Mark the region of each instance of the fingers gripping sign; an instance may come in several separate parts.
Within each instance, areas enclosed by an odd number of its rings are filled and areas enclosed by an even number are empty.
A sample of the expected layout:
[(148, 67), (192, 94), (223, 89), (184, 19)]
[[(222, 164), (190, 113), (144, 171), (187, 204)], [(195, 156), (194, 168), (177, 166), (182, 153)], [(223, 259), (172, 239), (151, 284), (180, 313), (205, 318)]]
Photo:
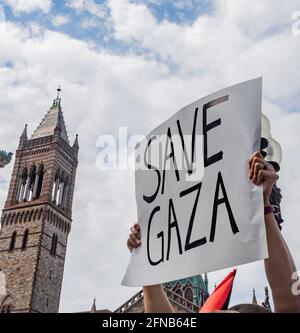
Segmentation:
[(249, 160), (249, 179), (256, 185), (262, 185), (263, 189), (264, 203), (268, 202), (274, 183), (278, 180), (279, 176), (276, 173), (274, 167), (270, 163), (266, 162), (260, 152), (255, 152)]
[(139, 224), (134, 224), (134, 226), (132, 226), (130, 230), (131, 232), (129, 235), (127, 243), (128, 249), (131, 251), (135, 248), (139, 247), (141, 244), (141, 239), (140, 228)]

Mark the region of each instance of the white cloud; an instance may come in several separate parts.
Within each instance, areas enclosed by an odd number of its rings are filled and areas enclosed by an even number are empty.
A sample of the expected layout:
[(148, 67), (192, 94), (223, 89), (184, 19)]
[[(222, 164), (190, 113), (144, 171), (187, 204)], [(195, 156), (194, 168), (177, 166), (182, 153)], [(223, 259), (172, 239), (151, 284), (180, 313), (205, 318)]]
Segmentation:
[(70, 22), (70, 17), (66, 15), (58, 15), (54, 17), (53, 16), (52, 23), (53, 25), (57, 27), (60, 26), (64, 25)]
[[(293, 95), (298, 89), (300, 82), (300, 77), (295, 72), (295, 66), (300, 66), (300, 60), (298, 56), (298, 39), (291, 34), (291, 25), (290, 14), (294, 9), (297, 1), (290, 0), (285, 4), (283, 12), (279, 10), (282, 6), (281, 0), (272, 1), (273, 6), (278, 10), (274, 13), (269, 11), (268, 2), (257, 2), (256, 7), (243, 0), (233, 6), (231, 1), (215, 2), (215, 15), (202, 15), (191, 24), (183, 26), (166, 20), (159, 24), (146, 5), (133, 3), (126, 0), (109, 0), (112, 16), (114, 35), (116, 39), (129, 43), (134, 42), (139, 46), (158, 54), (162, 59), (174, 63), (181, 69), (190, 73), (201, 72), (209, 73), (217, 82), (225, 78), (222, 83), (240, 81), (249, 76), (265, 76), (266, 80), (272, 78), (267, 87), (267, 94), (271, 97), (277, 97), (288, 94)], [(277, 21), (280, 29), (275, 33), (256, 40), (252, 37), (275, 28), (273, 27)], [(252, 34), (245, 27), (251, 26), (253, 24)], [(289, 81), (289, 85), (282, 86), (282, 81)], [(290, 24), (287, 28), (281, 28), (283, 23)], [(247, 11), (249, 16), (245, 16)], [(274, 76), (278, 77), (274, 81)]]
[(109, 0), (108, 2), (110, 6), (112, 18), (114, 24), (115, 34), (115, 38), (126, 41), (135, 40), (140, 40), (144, 37), (148, 35), (152, 30), (152, 29), (157, 28), (157, 23), (153, 15), (145, 4), (141, 4), (131, 3), (126, 0)]
[(105, 3), (98, 3), (93, 0), (68, 0), (67, 3), (68, 6), (78, 11), (79, 12), (85, 11), (93, 15), (97, 16), (101, 18), (105, 17), (106, 13)]
[[(111, 10), (115, 39), (128, 43), (131, 50), (139, 47), (139, 54), (129, 51), (122, 54), (113, 51), (91, 47), (86, 43), (57, 32), (43, 30), (38, 24), (27, 27), (6, 22), (6, 30), (0, 30), (0, 99), (1, 121), (0, 135), (1, 149), (14, 151), (25, 122), (29, 123), (29, 131), (33, 131), (50, 105), (58, 84), (62, 84), (63, 108), (71, 139), (78, 131), (80, 142), (80, 158), (73, 209), (73, 223), (67, 255), (61, 303), (61, 311), (73, 311), (88, 310), (95, 295), (98, 307), (115, 309), (137, 290), (119, 286), (129, 256), (125, 244), (130, 225), (136, 220), (133, 173), (123, 172), (99, 172), (95, 166), (97, 152), (95, 144), (99, 134), (116, 133), (118, 126), (128, 126), (130, 134), (145, 134), (184, 105), (208, 93), (237, 82), (257, 76), (264, 75), (264, 101), (263, 108), (271, 120), (273, 137), (281, 143), (284, 154), (279, 183), (283, 191), (282, 209), (284, 218), (283, 233), (295, 258), (296, 263), (300, 266), (299, 242), (297, 222), (300, 218), (298, 211), (298, 188), (300, 181), (299, 134), (300, 113), (290, 113), (285, 110), (285, 105), (299, 105), (300, 78), (296, 71), (300, 66), (298, 51), (299, 38), (292, 36), (289, 29), (282, 28), (262, 38), (262, 33), (285, 22), (285, 13), (292, 9), (294, 2), (288, 1), (280, 5), (279, 1), (274, 1), (275, 12), (265, 20), (266, 7), (257, 1), (233, 7), (228, 3), (223, 6), (215, 6), (215, 11), (209, 16), (201, 16), (189, 25), (179, 25), (166, 20), (159, 23), (146, 6), (122, 0), (110, 0), (109, 5)], [(232, 298), (233, 303), (251, 301), (253, 286), (257, 289), (261, 300), (266, 281), (262, 263), (258, 263), (239, 267)], [(1, 170), (0, 202), (4, 203), (13, 163)], [(93, 1), (68, 1), (74, 9), (81, 11), (86, 7), (98, 17), (102, 15), (102, 9), (93, 6)], [(223, 278), (227, 272), (222, 271), (210, 274), (211, 288)], [(253, 19), (257, 24), (250, 32), (244, 28), (250, 27)], [(176, 64), (176, 71), (171, 71), (166, 64)], [(164, 63), (158, 61), (156, 55), (164, 59)], [(256, 15), (261, 10), (264, 15)], [(249, 16), (245, 15), (248, 7)]]
[(282, 6), (282, 1), (278, 0), (266, 0), (262, 1), (258, 0), (251, 1), (251, 6), (247, 0), (242, 0), (234, 2), (229, 0), (222, 1), (215, 1), (216, 14), (235, 24), (246, 34), (252, 37), (260, 37), (265, 34), (271, 33), (276, 33), (281, 29), (288, 28), (290, 31), (290, 21), (291, 13), (299, 8), (299, 1), (295, 0), (285, 0), (285, 6)]
[(29, 13), (37, 11), (41, 11), (45, 13), (49, 13), (52, 4), (52, 0), (25, 0), (27, 1), (21, 0), (4, 0), (4, 4), (5, 3), (11, 7), (15, 15), (18, 15), (22, 13)]

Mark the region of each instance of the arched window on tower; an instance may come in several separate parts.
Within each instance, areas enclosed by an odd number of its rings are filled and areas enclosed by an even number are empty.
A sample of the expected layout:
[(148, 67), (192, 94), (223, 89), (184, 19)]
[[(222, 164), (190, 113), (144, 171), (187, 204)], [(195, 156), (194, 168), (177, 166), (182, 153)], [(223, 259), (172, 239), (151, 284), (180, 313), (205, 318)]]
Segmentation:
[(184, 295), (185, 299), (190, 300), (188, 301), (193, 302), (193, 292), (191, 288), (187, 288)]
[(56, 234), (54, 233), (52, 237), (52, 241), (50, 250), (50, 254), (53, 256), (55, 256), (56, 255), (57, 245), (58, 238)]
[(61, 171), (57, 170), (53, 183), (52, 192), (52, 200), (56, 205), (58, 201), (59, 192), (60, 182), (60, 172)]
[(9, 247), (9, 252), (12, 252), (15, 248), (16, 239), (17, 235), (16, 231), (15, 230), (12, 234)]
[(37, 166), (33, 165), (30, 170), (28, 181), (28, 185), (25, 191), (25, 195), (24, 200), (27, 201), (31, 201), (34, 197), (34, 190), (36, 179), (36, 167)]
[(56, 204), (59, 206), (62, 206), (62, 202), (64, 190), (65, 184), (65, 179), (66, 177), (64, 172), (63, 171), (59, 180), (59, 188), (57, 196)]
[(69, 179), (65, 172), (62, 172), (58, 170), (56, 173), (53, 184), (52, 191), (52, 200), (56, 205), (61, 207), (64, 208), (67, 206), (68, 197)]
[(61, 203), (61, 207), (66, 208), (67, 206), (68, 198), (69, 180), (68, 176), (66, 176), (64, 180), (63, 192), (62, 197)]
[(19, 184), (17, 192), (17, 197), (16, 195), (17, 202), (21, 202), (24, 200), (25, 194), (26, 189), (28, 180), (28, 170), (25, 166), (25, 168), (23, 168), (19, 181)]
[(183, 297), (183, 293), (181, 289), (179, 288), (177, 289), (176, 289), (175, 293), (182, 297)]
[(22, 245), (21, 250), (24, 250), (22, 251), (26, 250), (28, 241), (29, 234), (29, 230), (27, 229), (26, 229), (23, 236)]
[(43, 163), (39, 165), (35, 187), (34, 199), (38, 199), (40, 197), (42, 190), (43, 181), (44, 177), (44, 167)]
[(29, 172), (27, 168), (25, 167), (22, 172), (19, 182), (16, 199), (17, 199), (17, 202), (30, 201), (37, 199), (40, 195), (41, 194), (44, 175), (44, 166), (42, 162), (37, 169), (35, 165), (32, 165)]

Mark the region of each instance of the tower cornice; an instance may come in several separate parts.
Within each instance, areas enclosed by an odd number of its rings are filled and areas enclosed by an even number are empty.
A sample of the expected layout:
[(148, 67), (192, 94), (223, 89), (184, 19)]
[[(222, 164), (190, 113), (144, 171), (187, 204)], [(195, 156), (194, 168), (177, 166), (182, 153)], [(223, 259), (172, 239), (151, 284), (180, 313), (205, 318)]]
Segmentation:
[(77, 159), (79, 147), (76, 150), (63, 140), (64, 139), (55, 140), (54, 136), (48, 136), (43, 138), (33, 139), (27, 140), (24, 144), (22, 148), (18, 148), (16, 151), (16, 156), (19, 156), (24, 153), (26, 154), (27, 153), (31, 150), (45, 147), (53, 145), (62, 149), (69, 157), (73, 159), (73, 161), (78, 163), (78, 157)]
[(66, 212), (58, 207), (53, 203), (46, 201), (48, 200), (44, 200), (39, 202), (33, 201), (26, 202), (22, 203), (17, 203), (8, 207), (4, 207), (2, 210), (2, 213), (8, 213), (20, 210), (29, 209), (35, 207), (39, 208), (44, 208), (46, 209), (50, 207), (50, 208), (54, 210), (61, 215), (71, 223), (73, 222), (73, 220), (71, 216)]

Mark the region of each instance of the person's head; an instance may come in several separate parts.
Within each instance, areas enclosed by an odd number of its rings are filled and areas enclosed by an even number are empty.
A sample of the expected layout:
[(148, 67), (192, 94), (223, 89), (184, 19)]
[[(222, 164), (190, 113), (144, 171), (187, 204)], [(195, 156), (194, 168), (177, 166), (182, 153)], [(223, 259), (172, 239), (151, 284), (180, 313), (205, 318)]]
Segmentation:
[(256, 304), (240, 304), (232, 306), (228, 310), (228, 312), (245, 313), (271, 313), (271, 311), (264, 307)]

